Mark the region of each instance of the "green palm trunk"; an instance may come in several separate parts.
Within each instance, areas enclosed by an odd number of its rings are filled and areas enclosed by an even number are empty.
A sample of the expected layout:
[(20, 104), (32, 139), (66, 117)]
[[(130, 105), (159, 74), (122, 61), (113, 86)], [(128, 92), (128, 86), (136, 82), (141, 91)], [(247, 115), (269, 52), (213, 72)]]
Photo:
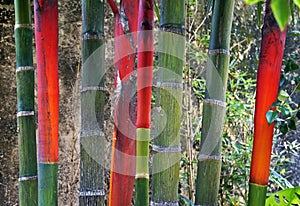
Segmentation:
[(15, 0), (15, 33), (16, 55), (16, 65), (17, 69), (16, 71), (17, 91), (18, 113), (17, 115), (18, 119), (18, 124), (19, 164), (19, 201), (21, 206), (26, 205), (30, 206), (37, 205), (38, 192), (37, 187), (37, 162), (36, 141), (36, 137), (35, 133), (36, 129), (34, 113), (34, 71), (33, 64), (32, 41), (33, 34), (32, 27), (30, 1), (28, 0)]
[[(159, 108), (159, 113), (164, 112), (166, 123), (162, 129), (160, 124), (165, 121), (155, 120), (159, 124), (153, 126), (153, 130), (163, 131), (154, 139), (152, 149), (154, 153), (153, 156), (153, 176), (152, 185), (153, 191), (151, 205), (178, 205), (178, 189), (179, 173), (180, 147), (180, 135), (181, 113), (182, 91), (183, 90), (182, 77), (184, 59), (185, 45), (185, 31), (184, 27), (185, 23), (185, 4), (184, 0), (161, 0), (160, 11), (161, 15), (160, 20), (159, 47), (159, 54), (158, 58), (159, 64), (156, 87), (157, 87), (156, 98), (156, 107)], [(158, 115), (158, 118), (164, 116)]]
[(80, 150), (81, 154), (80, 173), (80, 188), (79, 201), (80, 205), (104, 205), (104, 197), (105, 193), (104, 186), (104, 173), (103, 162), (105, 158), (104, 155), (104, 146), (105, 142), (104, 135), (104, 106), (105, 98), (103, 77), (104, 73), (104, 6), (103, 1), (87, 0), (83, 0), (82, 3), (83, 20), (82, 33), (83, 38), (82, 45), (82, 63), (83, 61), (82, 74), (81, 103), (81, 129)]
[(208, 58), (206, 82), (206, 91), (203, 109), (203, 117), (200, 150), (198, 160), (198, 164), (196, 188), (196, 194), (195, 205), (217, 205), (218, 199), (218, 194), (220, 178), (221, 162), (221, 152), (222, 136), (226, 107), (225, 99), (227, 83), (228, 69), (230, 57), (229, 52), (231, 29), (234, 5), (234, 0), (215, 0), (213, 8), (212, 26)]

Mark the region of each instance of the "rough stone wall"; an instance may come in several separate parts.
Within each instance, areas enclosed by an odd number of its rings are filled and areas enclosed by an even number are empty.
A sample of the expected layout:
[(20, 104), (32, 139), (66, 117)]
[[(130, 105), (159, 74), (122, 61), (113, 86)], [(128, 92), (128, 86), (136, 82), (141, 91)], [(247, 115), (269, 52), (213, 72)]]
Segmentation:
[(13, 1), (9, 0), (1, 0), (0, 3), (0, 72), (0, 96), (1, 100), (0, 105), (0, 132), (1, 130), (0, 142), (0, 202), (6, 205), (17, 205), (18, 193), (15, 191), (18, 191), (18, 150), (16, 146), (17, 145), (16, 116), (17, 109), (16, 102), (16, 95), (15, 72), (15, 62), (14, 31), (14, 14)]

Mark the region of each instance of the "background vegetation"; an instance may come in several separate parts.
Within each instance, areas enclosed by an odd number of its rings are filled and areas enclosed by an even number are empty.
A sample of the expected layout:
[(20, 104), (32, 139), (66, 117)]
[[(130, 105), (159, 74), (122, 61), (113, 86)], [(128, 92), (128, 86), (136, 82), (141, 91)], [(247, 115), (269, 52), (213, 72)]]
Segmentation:
[[(220, 205), (245, 205), (247, 195), (249, 170), (253, 132), (253, 122), (256, 72), (261, 35), (259, 31), (261, 27), (258, 23), (256, 6), (246, 6), (243, 1), (236, 1), (233, 24), (230, 67), (227, 97), (227, 116), (224, 129), (222, 168), (220, 192)], [(61, 0), (59, 4), (59, 24), (60, 28), (59, 57), (60, 87), (61, 96), (60, 103), (60, 154), (59, 177), (59, 205), (76, 205), (79, 185), (79, 111), (78, 107), (79, 89), (80, 57), (81, 9), (80, 1), (72, 2)], [(201, 127), (201, 109), (204, 96), (206, 56), (209, 39), (210, 22), (211, 14), (204, 0), (187, 0), (187, 25), (187, 59), (184, 76), (185, 85), (184, 89), (182, 134), (181, 139), (184, 150), (181, 161), (180, 190), (180, 198), (182, 205), (188, 204), (193, 197), (195, 186), (193, 182), (196, 176), (196, 159), (198, 152)], [(269, 192), (299, 185), (300, 168), (298, 152), (300, 148), (299, 115), (299, 83), (300, 79), (299, 64), (300, 49), (299, 44), (299, 12), (289, 26), (284, 61), (282, 83), (278, 111), (269, 119), (277, 122), (272, 161)], [(0, 104), (0, 129), (1, 133), (0, 144), (0, 201), (7, 205), (18, 205), (17, 181), (18, 177), (18, 165), (16, 119), (15, 53), (13, 32), (14, 24), (14, 15), (13, 0), (0, 0), (0, 96), (2, 100)], [(105, 36), (112, 39), (113, 15), (106, 4), (105, 11)], [(111, 108), (107, 108), (108, 113), (105, 113), (107, 138), (111, 138), (112, 124)], [(113, 88), (113, 70), (111, 69), (106, 82), (108, 88)], [(109, 50), (106, 54), (109, 66), (112, 55)], [(109, 106), (112, 98), (112, 89), (107, 100)]]

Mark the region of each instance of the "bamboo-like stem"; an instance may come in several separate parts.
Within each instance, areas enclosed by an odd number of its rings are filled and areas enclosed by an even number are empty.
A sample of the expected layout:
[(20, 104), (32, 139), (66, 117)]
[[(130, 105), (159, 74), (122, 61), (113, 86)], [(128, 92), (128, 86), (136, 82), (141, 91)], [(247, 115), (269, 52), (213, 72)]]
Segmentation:
[(114, 1), (115, 0), (107, 0), (107, 1), (110, 6), (110, 7), (112, 10), (114, 14), (118, 14), (119, 12), (117, 7)]
[(137, 20), (138, 12), (138, 0), (122, 0), (120, 3), (120, 12), (115, 12), (115, 34), (114, 38), (115, 42), (115, 58), (114, 62), (115, 70), (115, 88), (114, 117), (115, 125), (113, 142), (110, 181), (109, 205), (112, 206), (127, 205), (131, 205), (135, 178), (135, 146), (136, 148), (135, 139), (136, 103), (136, 79), (135, 75), (136, 43)]
[(234, 5), (234, 0), (229, 0), (225, 1), (221, 0), (215, 0), (213, 10), (212, 25), (206, 78), (206, 91), (203, 109), (203, 115), (201, 141), (198, 163), (196, 188), (195, 203), (197, 205), (209, 205), (213, 206), (217, 205), (221, 165), (221, 152), (222, 134), (226, 109), (225, 96), (226, 91), (229, 61), (229, 51), (231, 30)]
[[(271, 155), (274, 124), (268, 125), (266, 114), (270, 107), (277, 99), (280, 77), (283, 56), (286, 36), (286, 29), (281, 31), (273, 15), (270, 5), (270, 0), (266, 0), (266, 10), (264, 20), (264, 25), (262, 29), (262, 37), (260, 57), (259, 61), (257, 79), (256, 100), (254, 122), (254, 137), (251, 166), (250, 175), (249, 206), (261, 206), (265, 204), (266, 189), (260, 189), (262, 188), (266, 188), (268, 183), (270, 162)], [(256, 196), (261, 198), (255, 198)]]
[(36, 51), (37, 66), (38, 86), (38, 136), (39, 134), (38, 143), (38, 205), (49, 206), (57, 205), (58, 203), (57, 179), (58, 165), (58, 130), (59, 98), (58, 73), (58, 0), (34, 0), (35, 27)]
[(148, 155), (149, 157), (149, 147), (150, 133), (150, 129), (146, 128), (137, 128), (136, 139), (137, 137), (136, 148), (136, 174), (135, 179), (136, 177), (135, 184), (135, 205), (140, 206), (145, 205), (149, 205), (149, 166), (148, 164), (149, 160)]
[(252, 183), (250, 183), (249, 186), (249, 195), (248, 199), (249, 205), (251, 205), (264, 206), (265, 204), (266, 199), (267, 185), (260, 185)]
[(105, 100), (104, 75), (105, 71), (104, 62), (105, 51), (104, 28), (104, 5), (103, 1), (87, 0), (82, 0), (82, 39), (82, 71), (81, 76), (82, 80), (81, 97), (81, 126), (80, 149), (80, 182), (79, 205), (84, 206), (104, 205), (105, 196), (104, 175), (104, 169), (103, 165), (105, 160), (104, 155), (105, 144), (104, 129), (104, 108)]
[(33, 63), (32, 40), (33, 35), (30, 4), (30, 0), (15, 0), (14, 4), (15, 6), (15, 33), (16, 55), (16, 69), (17, 93), (18, 113), (17, 118), (18, 124), (19, 164), (19, 202), (21, 206), (32, 206), (37, 205), (38, 200), (37, 177), (37, 159), (36, 140), (35, 129), (36, 131), (34, 112), (34, 72)]
[(149, 205), (149, 170), (148, 166), (149, 154), (150, 126), (151, 101), (152, 89), (152, 76), (154, 41), (153, 25), (154, 23), (154, 0), (139, 0), (138, 32), (138, 58), (137, 81), (137, 120), (136, 125), (137, 129), (136, 138), (136, 170), (135, 193), (135, 204), (138, 206), (142, 206)]
[[(178, 204), (178, 191), (179, 171), (180, 149), (180, 133), (182, 92), (182, 76), (185, 47), (185, 32), (184, 28), (185, 20), (185, 4), (184, 0), (180, 0), (176, 1), (172, 0), (162, 0), (160, 7), (160, 14), (159, 53), (158, 59), (159, 63), (159, 67), (157, 79), (156, 107), (161, 108), (160, 112), (164, 113), (166, 117), (166, 123), (162, 131), (157, 138), (156, 136), (153, 143), (153, 164), (152, 197), (151, 204), (156, 205), (174, 205)], [(161, 128), (158, 125), (154, 125), (153, 130)], [(160, 124), (161, 124), (161, 121), (155, 120)]]

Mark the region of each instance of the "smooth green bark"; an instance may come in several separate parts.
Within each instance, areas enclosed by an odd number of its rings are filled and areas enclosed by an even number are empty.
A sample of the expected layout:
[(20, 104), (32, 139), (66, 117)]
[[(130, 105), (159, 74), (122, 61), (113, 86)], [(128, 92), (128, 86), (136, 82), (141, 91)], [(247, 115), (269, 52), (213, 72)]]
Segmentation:
[(58, 204), (58, 188), (57, 181), (56, 181), (58, 177), (58, 164), (56, 163), (43, 163), (39, 162), (38, 166), (39, 174), (39, 180), (38, 184), (39, 192), (38, 205), (41, 206), (45, 205), (46, 206), (57, 206)]
[(104, 1), (82, 0), (82, 16), (83, 20), (82, 29), (82, 35), (83, 39), (82, 44), (82, 71), (81, 75), (82, 79), (81, 96), (81, 127), (80, 150), (80, 184), (79, 205), (84, 206), (104, 205), (104, 198), (105, 192), (104, 187), (104, 159), (105, 161), (104, 150), (105, 141), (104, 132), (104, 106), (105, 102), (104, 83), (104, 72), (105, 74), (104, 59), (105, 52), (104, 43)]
[(198, 164), (196, 188), (195, 203), (197, 205), (203, 205), (214, 206), (218, 204), (218, 194), (220, 178), (221, 164), (221, 148), (223, 128), (226, 109), (225, 99), (226, 95), (227, 79), (228, 75), (230, 39), (234, 4), (234, 0), (229, 0), (225, 1), (219, 0), (215, 0), (214, 2), (210, 42), (206, 78), (206, 92), (203, 107), (203, 115), (201, 140)]
[[(15, 20), (16, 24), (31, 24), (32, 20), (30, 19), (32, 18), (31, 15), (30, 0), (16, 0), (14, 1), (15, 13)], [(32, 41), (32, 38), (31, 39)]]
[(148, 129), (138, 128), (137, 131), (136, 138), (137, 136), (136, 147), (136, 174), (147, 174), (149, 175), (148, 157), (149, 153), (149, 146), (150, 134), (150, 130)]
[(149, 205), (149, 194), (148, 196), (149, 190), (149, 179), (147, 178), (140, 178), (135, 180), (135, 187), (137, 191), (136, 190), (135, 199), (135, 205), (138, 206), (144, 206)]
[(142, 128), (138, 128), (136, 131), (136, 175), (135, 186), (136, 190), (135, 195), (135, 205), (139, 206), (148, 205), (149, 205), (149, 194), (148, 196), (149, 190), (149, 147), (150, 133), (150, 129)]
[(264, 186), (252, 183), (250, 183), (249, 186), (249, 190), (248, 205), (251, 206), (265, 206), (266, 198), (267, 189), (267, 185)]
[(33, 59), (32, 44), (33, 32), (31, 26), (32, 21), (31, 18), (30, 0), (14, 0), (15, 10), (15, 22), (16, 26), (15, 31), (16, 59), (16, 63), (17, 71), (16, 75), (17, 89), (17, 95), (18, 113), (26, 112), (32, 115), (18, 115), (17, 123), (18, 127), (19, 164), (19, 202), (21, 206), (33, 206), (38, 204), (37, 175), (37, 161), (36, 138), (36, 129), (34, 113), (34, 80)]
[(180, 131), (181, 117), (182, 85), (182, 77), (184, 57), (185, 47), (184, 27), (185, 21), (185, 4), (184, 0), (161, 0), (160, 11), (161, 14), (160, 21), (159, 46), (158, 44), (159, 55), (158, 57), (159, 67), (157, 76), (156, 101), (155, 105), (158, 110), (157, 118), (163, 119), (155, 119), (153, 128), (154, 132), (153, 149), (152, 188), (152, 202), (155, 204), (176, 204), (178, 200), (179, 162), (180, 158)]

